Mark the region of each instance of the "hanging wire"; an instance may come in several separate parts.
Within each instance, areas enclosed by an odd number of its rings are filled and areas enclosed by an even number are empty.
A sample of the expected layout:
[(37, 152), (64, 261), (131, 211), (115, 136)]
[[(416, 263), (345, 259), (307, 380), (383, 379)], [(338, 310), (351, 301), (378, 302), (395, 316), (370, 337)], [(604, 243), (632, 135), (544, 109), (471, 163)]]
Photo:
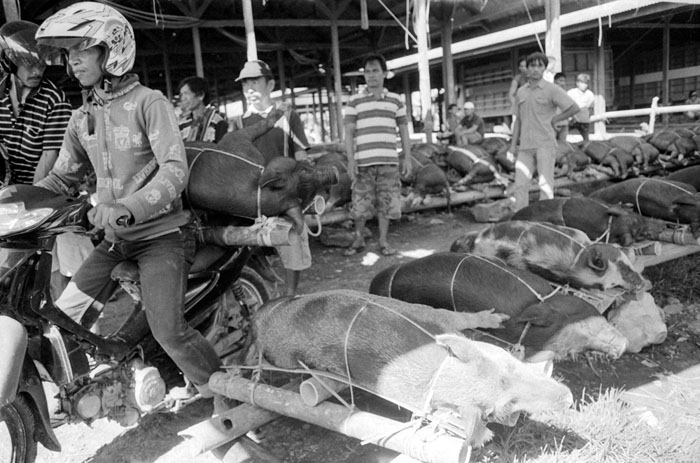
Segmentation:
[[(527, 4), (526, 0), (523, 0), (523, 4), (524, 6), (529, 19), (530, 23), (534, 22), (528, 7)], [(542, 53), (546, 53), (543, 46), (537, 33), (535, 33), (535, 38), (538, 44), (539, 48)]]
[[(417, 40), (416, 38), (407, 28), (407, 27), (402, 24), (400, 20), (387, 6), (382, 0), (378, 0), (378, 1), (395, 21), (403, 28), (407, 35), (409, 35), (417, 44)], [(411, 0), (407, 0), (407, 2), (409, 1)]]

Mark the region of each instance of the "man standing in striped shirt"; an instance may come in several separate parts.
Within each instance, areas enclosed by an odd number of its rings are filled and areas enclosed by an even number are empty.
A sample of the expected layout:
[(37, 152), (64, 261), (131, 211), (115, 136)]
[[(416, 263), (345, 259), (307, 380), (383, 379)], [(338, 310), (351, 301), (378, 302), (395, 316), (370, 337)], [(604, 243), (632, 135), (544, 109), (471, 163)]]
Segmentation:
[(379, 249), (382, 255), (387, 256), (395, 254), (395, 250), (390, 247), (387, 239), (390, 221), (401, 218), (399, 156), (396, 149), (396, 129), (399, 129), (404, 155), (400, 173), (408, 177), (411, 172), (410, 152), (411, 146), (407, 124), (406, 109), (398, 94), (390, 92), (383, 86), (387, 73), (386, 63), (382, 55), (370, 55), (364, 59), (363, 66), (366, 89), (351, 97), (345, 109), (345, 144), (348, 161), (348, 172), (352, 182), (352, 216), (354, 220), (356, 236), (351, 246), (343, 253), (347, 257), (365, 250), (364, 234), (365, 224), (376, 212), (379, 228)]
[(27, 21), (14, 21), (4, 24), (0, 29), (0, 64), (5, 74), (0, 83), (0, 142), (4, 144), (8, 152), (12, 178), (11, 183), (31, 184), (45, 177), (51, 169), (57, 158), (71, 113), (71, 108), (63, 91), (43, 76), (46, 65), (45, 57), (40, 54), (34, 36), (39, 26)]

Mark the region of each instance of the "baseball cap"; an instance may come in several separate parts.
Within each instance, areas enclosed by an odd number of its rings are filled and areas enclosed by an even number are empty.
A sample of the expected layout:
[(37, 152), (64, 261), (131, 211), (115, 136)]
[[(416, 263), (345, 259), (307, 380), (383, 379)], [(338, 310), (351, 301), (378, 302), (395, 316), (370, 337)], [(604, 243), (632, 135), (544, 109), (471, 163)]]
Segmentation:
[(466, 102), (464, 105), (464, 109), (475, 109), (475, 106), (473, 102)]
[(268, 64), (263, 61), (259, 60), (246, 62), (237, 79), (236, 78), (236, 82), (245, 79), (262, 77), (273, 78), (272, 72)]

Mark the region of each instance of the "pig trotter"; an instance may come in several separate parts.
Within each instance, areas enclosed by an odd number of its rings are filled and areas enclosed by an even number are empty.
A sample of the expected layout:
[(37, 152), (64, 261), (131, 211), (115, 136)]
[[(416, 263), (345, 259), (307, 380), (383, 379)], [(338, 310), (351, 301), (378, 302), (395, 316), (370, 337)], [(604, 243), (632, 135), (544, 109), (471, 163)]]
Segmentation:
[(494, 313), (496, 309), (491, 309), (478, 312), (474, 314), (475, 318), (474, 322), (475, 324), (474, 328), (503, 328), (502, 323), (510, 318), (509, 316), (503, 313)]

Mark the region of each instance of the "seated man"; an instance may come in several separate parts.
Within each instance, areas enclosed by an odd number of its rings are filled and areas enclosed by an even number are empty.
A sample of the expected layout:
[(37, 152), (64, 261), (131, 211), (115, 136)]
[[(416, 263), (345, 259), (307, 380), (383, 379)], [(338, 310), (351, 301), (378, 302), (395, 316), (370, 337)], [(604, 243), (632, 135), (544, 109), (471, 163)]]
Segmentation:
[(484, 137), (485, 125), (482, 118), (475, 113), (475, 106), (473, 102), (465, 102), (464, 107), (465, 117), (461, 120), (460, 125), (456, 131), (457, 143), (459, 145), (472, 145), (481, 143)]
[[(689, 92), (688, 98), (685, 102), (684, 105), (700, 105), (700, 98), (698, 98), (697, 91), (693, 90)], [(684, 113), (687, 118), (689, 122), (694, 122), (700, 119), (700, 109), (695, 111), (688, 111)]]

